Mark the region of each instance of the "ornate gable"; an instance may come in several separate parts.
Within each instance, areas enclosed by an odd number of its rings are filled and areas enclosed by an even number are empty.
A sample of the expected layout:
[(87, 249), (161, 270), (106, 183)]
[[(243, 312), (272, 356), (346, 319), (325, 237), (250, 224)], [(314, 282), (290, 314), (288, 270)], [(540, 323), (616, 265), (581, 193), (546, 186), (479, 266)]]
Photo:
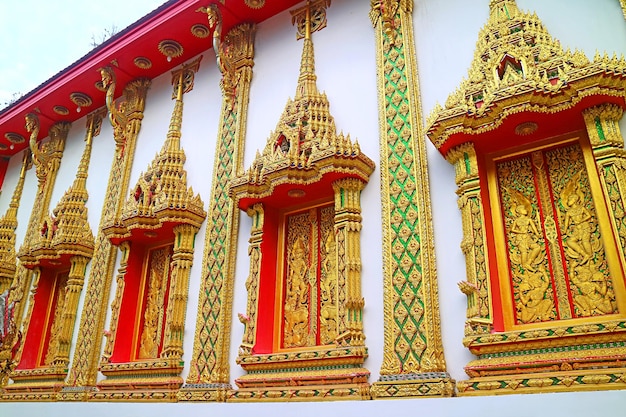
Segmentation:
[(203, 208), (203, 203), (199, 195), (195, 194), (192, 187), (187, 187), (187, 173), (183, 166), (186, 160), (185, 152), (180, 145), (183, 108), (183, 94), (193, 88), (194, 73), (198, 69), (199, 59), (189, 64), (184, 66), (180, 76), (173, 78), (173, 83), (177, 83), (173, 96), (175, 103), (166, 139), (162, 147), (148, 167), (146, 171), (141, 174), (137, 183), (132, 189), (129, 197), (123, 207), (119, 219), (113, 224), (109, 224), (104, 227), (105, 231), (115, 243), (128, 238), (133, 234), (133, 230), (155, 230), (160, 229), (165, 225), (189, 223), (199, 228), (206, 214)]
[(626, 106), (626, 61), (616, 56), (597, 55), (591, 61), (580, 51), (564, 50), (559, 41), (553, 38), (535, 13), (521, 12), (513, 0), (490, 0), (490, 18), (480, 32), (473, 59), (468, 74), (456, 91), (449, 96), (444, 107), (437, 105), (427, 120), (428, 135), (443, 155), (452, 147), (462, 142), (464, 135), (476, 135), (494, 130), (504, 123), (510, 116), (528, 112), (552, 114), (571, 109), (580, 104), (595, 104), (594, 97), (602, 96), (622, 107)]

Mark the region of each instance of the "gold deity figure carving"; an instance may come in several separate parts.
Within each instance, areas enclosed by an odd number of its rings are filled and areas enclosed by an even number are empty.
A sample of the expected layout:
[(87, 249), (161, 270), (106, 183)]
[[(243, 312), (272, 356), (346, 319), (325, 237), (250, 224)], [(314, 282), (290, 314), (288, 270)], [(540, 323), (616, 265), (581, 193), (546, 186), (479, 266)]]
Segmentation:
[(156, 358), (157, 356), (161, 338), (161, 331), (164, 319), (165, 309), (165, 292), (168, 286), (169, 258), (168, 253), (169, 247), (158, 249), (153, 251), (150, 262), (148, 280), (149, 278), (148, 291), (144, 313), (144, 322), (138, 357), (141, 359)]
[(322, 264), (320, 286), (320, 324), (321, 330), (320, 339), (322, 344), (329, 344), (333, 342), (337, 336), (337, 307), (336, 298), (337, 284), (336, 261), (335, 257), (336, 245), (333, 232), (330, 232), (326, 240), (324, 249), (325, 255)]
[(540, 235), (538, 228), (535, 222), (531, 217), (532, 209), (532, 205), (529, 199), (516, 189), (508, 189), (512, 201), (511, 212), (514, 218), (510, 231), (512, 234), (512, 242), (517, 249), (519, 256), (519, 263), (522, 268), (529, 271), (534, 272), (536, 269), (534, 265), (540, 261), (541, 247), (538, 242), (538, 238)]
[(594, 262), (590, 262), (586, 265), (575, 266), (574, 271), (571, 275), (571, 280), (577, 288), (579, 293), (573, 295), (574, 304), (578, 308), (580, 316), (586, 317), (594, 315), (600, 315), (614, 313), (615, 307), (612, 301), (616, 298), (613, 290), (608, 287), (604, 274), (598, 270), (597, 266)]
[(295, 241), (289, 251), (288, 266), (288, 276), (284, 312), (285, 316), (284, 321), (284, 347), (298, 347), (305, 346), (307, 342), (309, 311), (308, 307), (309, 301), (309, 293), (308, 276), (309, 268), (307, 263), (305, 242), (300, 235)]
[(63, 319), (62, 318), (64, 311), (66, 291), (67, 275), (62, 276), (64, 277), (59, 277), (59, 286), (56, 297), (56, 305), (52, 316), (53, 318), (49, 339), (47, 351), (44, 360), (44, 364), (48, 366), (52, 365), (58, 350), (60, 339), (61, 326)]
[(210, 28), (213, 29), (213, 49), (216, 55), (217, 64), (223, 77), (220, 83), (223, 92), (227, 103), (231, 110), (235, 97), (236, 89), (239, 79), (239, 75), (235, 69), (235, 64), (232, 55), (231, 47), (228, 42), (222, 42), (222, 16), (221, 12), (216, 4), (211, 4), (206, 9), (208, 23)]
[(519, 322), (528, 323), (540, 321), (545, 321), (553, 318), (553, 302), (545, 296), (549, 286), (549, 277), (543, 267), (536, 271), (527, 270), (521, 273), (515, 275), (521, 281), (518, 287), (519, 295), (519, 302), (517, 306)]
[(566, 235), (564, 243), (568, 249), (568, 255), (573, 258), (577, 259), (579, 264), (586, 264), (592, 257), (594, 251), (592, 247), (592, 233), (593, 229), (591, 212), (584, 206), (584, 195), (580, 188), (579, 183), (581, 172), (578, 172), (575, 176), (571, 178), (561, 193), (561, 202), (565, 210), (563, 224)]

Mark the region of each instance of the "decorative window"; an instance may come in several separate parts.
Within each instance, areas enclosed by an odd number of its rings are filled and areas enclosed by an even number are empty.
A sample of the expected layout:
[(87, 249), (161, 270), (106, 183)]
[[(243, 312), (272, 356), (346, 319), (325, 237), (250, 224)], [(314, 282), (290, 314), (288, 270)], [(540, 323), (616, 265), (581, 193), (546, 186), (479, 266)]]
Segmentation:
[[(176, 390), (182, 385), (183, 353), (183, 339), (190, 270), (193, 260), (195, 235), (206, 215), (201, 199), (187, 185), (187, 174), (183, 167), (186, 159), (180, 144), (183, 102), (183, 94), (192, 89), (195, 73), (199, 67), (199, 59), (173, 72), (173, 79), (175, 104), (168, 133), (163, 147), (132, 190), (119, 218), (104, 226), (103, 231), (122, 252), (115, 296), (111, 306), (112, 314), (103, 356), (100, 362), (100, 370), (107, 378), (97, 383), (100, 390), (94, 397), (98, 399), (118, 398), (121, 391), (143, 398), (140, 391), (148, 389), (159, 398), (175, 398)], [(140, 372), (140, 377), (131, 380), (127, 378), (129, 370)]]
[(363, 298), (360, 293), (360, 244), (361, 214), (360, 195), (375, 165), (350, 138), (337, 133), (326, 95), (317, 91), (311, 32), (326, 25), (324, 5), (319, 2), (293, 12), (299, 29), (305, 35), (301, 69), (295, 99), (289, 100), (275, 130), (270, 135), (262, 153), (258, 153), (249, 170), (232, 181), (230, 192), (238, 206), (252, 218), (250, 245), (250, 269), (246, 285), (248, 296), (246, 313), (238, 315), (245, 328), (237, 361), (248, 373), (235, 381), (240, 389), (233, 392), (231, 400), (270, 400), (299, 397), (369, 398), (368, 371), (362, 367), (367, 354), (362, 321)]
[[(104, 111), (99, 110), (87, 115), (86, 144), (73, 183), (60, 200), (51, 214), (41, 213), (37, 222), (38, 230), (26, 237), (25, 242), (18, 255), (22, 266), (33, 271), (31, 293), (24, 323), (24, 339), (15, 359), (18, 364), (10, 376), (14, 383), (6, 386), (6, 390), (18, 400), (35, 389), (43, 399), (63, 388), (69, 365), (69, 358), (79, 300), (83, 286), (88, 263), (93, 255), (94, 239), (88, 220), (86, 183), (91, 155), (93, 138), (99, 134)], [(34, 161), (40, 174), (50, 175), (43, 164), (50, 156), (33, 144), (36, 134), (30, 138)], [(47, 144), (54, 147), (57, 141), (53, 139)], [(65, 128), (65, 136), (69, 130), (68, 124)]]
[[(467, 315), (464, 344), (478, 357), (464, 368), (471, 379), (457, 382), (458, 394), (501, 393), (619, 388), (623, 369), (626, 322), (625, 202), (624, 141), (618, 123), (626, 106), (626, 61), (598, 55), (592, 62), (580, 52), (564, 51), (534, 14), (520, 12), (513, 0), (491, 1), (489, 22), (482, 30), (468, 78), (429, 119), (428, 136), (455, 169), (464, 235), (461, 247), (466, 257), (467, 279), (458, 284), (467, 297)], [(480, 102), (471, 99), (481, 96)]]
[(119, 315), (125, 319), (119, 322), (117, 327), (116, 342), (111, 358), (111, 362), (125, 362), (159, 357), (163, 348), (165, 324), (167, 320), (167, 311), (170, 282), (170, 268), (173, 249), (173, 243), (168, 243), (142, 248), (134, 248), (129, 257), (122, 298), (119, 308)]

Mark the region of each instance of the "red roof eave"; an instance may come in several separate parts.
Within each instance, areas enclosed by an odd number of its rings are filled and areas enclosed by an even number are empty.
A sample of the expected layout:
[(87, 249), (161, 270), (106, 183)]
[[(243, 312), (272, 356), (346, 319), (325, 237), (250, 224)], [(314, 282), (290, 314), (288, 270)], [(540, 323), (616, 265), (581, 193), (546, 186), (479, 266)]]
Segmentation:
[[(62, 121), (72, 122), (105, 105), (105, 93), (95, 88), (95, 83), (100, 80), (99, 68), (113, 64), (117, 75), (117, 85), (116, 96), (121, 95), (127, 82), (140, 77), (154, 78), (176, 67), (213, 46), (210, 34), (203, 38), (196, 37), (190, 30), (193, 25), (200, 24), (208, 26), (207, 16), (199, 10), (213, 3), (218, 4), (224, 17), (223, 34), (235, 25), (246, 22), (258, 23), (297, 4), (301, 0), (286, 0), (279, 2), (268, 2), (262, 9), (254, 10), (247, 6), (243, 0), (232, 0), (223, 6), (219, 0), (170, 0), (106, 41), (66, 68), (62, 70), (8, 107), (0, 111), (0, 156), (12, 156), (28, 146), (28, 138), (24, 118), (28, 112), (37, 112), (40, 120), (40, 139), (48, 136), (48, 130), (54, 123)], [(176, 40), (183, 46), (183, 55), (168, 61), (158, 49), (159, 42), (166, 39)], [(79, 112), (68, 96), (73, 92), (86, 93), (93, 101), (92, 105)], [(11, 142), (4, 136), (10, 132), (24, 136), (25, 141), (10, 148)], [(149, 69), (139, 68), (133, 62), (138, 55), (147, 58), (153, 63)], [(65, 107), (70, 111), (66, 116), (58, 114), (52, 110), (57, 105)]]

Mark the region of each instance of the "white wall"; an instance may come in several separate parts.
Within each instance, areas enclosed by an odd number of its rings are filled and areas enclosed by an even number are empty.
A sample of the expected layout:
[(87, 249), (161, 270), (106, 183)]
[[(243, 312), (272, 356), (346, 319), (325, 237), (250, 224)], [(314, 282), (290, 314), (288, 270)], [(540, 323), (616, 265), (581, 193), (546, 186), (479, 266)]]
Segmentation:
[[(365, 365), (371, 372), (371, 383), (378, 379), (383, 349), (383, 323), (380, 179), (379, 162), (380, 156), (374, 34), (368, 15), (370, 3), (362, 0), (334, 0), (328, 12), (328, 28), (313, 34), (319, 89), (327, 93), (338, 130), (359, 141), (362, 151), (376, 162), (377, 167), (362, 195), (364, 226), (362, 231), (363, 293), (366, 302), (364, 317), (369, 355)], [(241, 415), (252, 412), (262, 415), (275, 415), (281, 412), (306, 416), (319, 414), (376, 415), (416, 411), (438, 415), (530, 415), (541, 414), (583, 416), (597, 411), (597, 404), (601, 404), (606, 414), (626, 405), (626, 396), (619, 392), (552, 394), (548, 403), (542, 395), (448, 399), (308, 404), (179, 404), (22, 404), (0, 403), (1, 415), (44, 413), (49, 416), (88, 413), (94, 416), (116, 413), (123, 415), (167, 415), (183, 411), (188, 414)], [(489, 0), (468, 2), (463, 0), (416, 0), (414, 22), (424, 117), (429, 114), (436, 102), (443, 103), (467, 73), (479, 30), (487, 20)], [(465, 278), (464, 258), (458, 246), (461, 240), (461, 223), (456, 201), (453, 169), (427, 141), (444, 347), (449, 372), (455, 379), (466, 379), (462, 368), (472, 357), (462, 345), (466, 300), (455, 284)], [(256, 36), (254, 73), (251, 88), (244, 165), (249, 168), (257, 149), (263, 149), (270, 132), (274, 130), (288, 98), (294, 96), (303, 42), (296, 40), (290, 14), (285, 12), (259, 25)], [(596, 49), (626, 53), (626, 25), (617, 0), (543, 0), (518, 0), (519, 7), (524, 10), (535, 10), (553, 35), (561, 40), (564, 46), (582, 49), (591, 59)], [(206, 51), (196, 76), (194, 89), (185, 95), (182, 143), (187, 155), (188, 184), (200, 194), (208, 209), (221, 102), (220, 77), (212, 51)], [(129, 187), (133, 186), (164, 143), (173, 107), (171, 75), (167, 73), (154, 80), (148, 94), (143, 124), (139, 137)], [(105, 119), (101, 135), (95, 139), (88, 183), (90, 198), (88, 204), (91, 229), (96, 233), (114, 148), (111, 128)], [(249, 266), (247, 254), (250, 220), (242, 213), (239, 234), (230, 353), (231, 381), (244, 373), (235, 361), (243, 330), (235, 315), (246, 310), (245, 282)], [(187, 376), (193, 348), (206, 228), (205, 222), (197, 235), (189, 293), (184, 350), (185, 369), (183, 375)], [(52, 209), (72, 182), (84, 144), (85, 118), (73, 124), (51, 204)], [(28, 174), (19, 216), (18, 249), (23, 239), (36, 189), (36, 178), (32, 169)], [(11, 160), (0, 199), (0, 214), (6, 209), (19, 173), (20, 159), (19, 155)], [(626, 122), (622, 119), (621, 127), (626, 132)], [(115, 293), (115, 281), (110, 296)]]

